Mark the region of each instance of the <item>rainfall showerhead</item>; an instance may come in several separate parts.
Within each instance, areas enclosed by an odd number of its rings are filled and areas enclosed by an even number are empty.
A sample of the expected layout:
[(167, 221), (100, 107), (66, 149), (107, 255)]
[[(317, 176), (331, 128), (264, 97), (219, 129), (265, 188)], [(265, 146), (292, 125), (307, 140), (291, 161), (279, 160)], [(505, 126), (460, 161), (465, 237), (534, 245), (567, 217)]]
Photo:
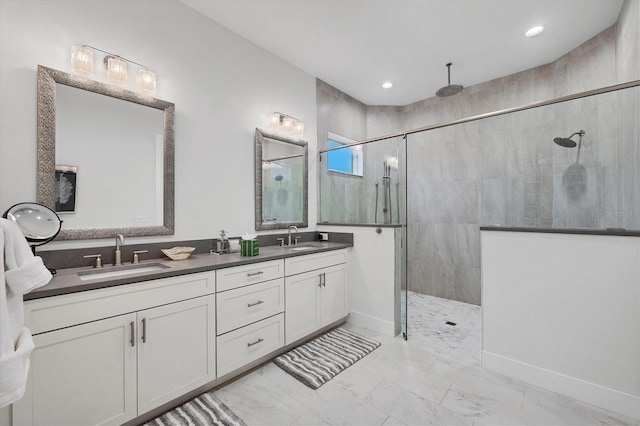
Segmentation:
[(447, 63), (446, 66), (448, 70), (448, 85), (439, 89), (436, 93), (436, 97), (446, 97), (454, 95), (458, 93), (463, 90), (463, 86), (455, 84), (456, 85), (451, 85), (450, 70), (452, 63)]
[(579, 135), (580, 139), (579, 140), (580, 143), (582, 138), (585, 134), (585, 130), (581, 130), (579, 131), (574, 133), (570, 136), (568, 138), (558, 137), (554, 138), (554, 143), (555, 143), (560, 146), (567, 148), (573, 148), (575, 147), (579, 144), (577, 143), (570, 138), (574, 137), (572, 136)]

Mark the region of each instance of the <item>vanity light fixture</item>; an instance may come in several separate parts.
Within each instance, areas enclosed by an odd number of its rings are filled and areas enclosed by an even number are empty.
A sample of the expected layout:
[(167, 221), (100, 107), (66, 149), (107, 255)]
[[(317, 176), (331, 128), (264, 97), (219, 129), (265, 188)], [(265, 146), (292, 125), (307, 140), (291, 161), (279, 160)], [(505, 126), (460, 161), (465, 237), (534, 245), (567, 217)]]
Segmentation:
[(304, 123), (297, 119), (282, 113), (275, 112), (269, 115), (269, 126), (273, 129), (298, 138), (302, 138), (304, 134)]
[(93, 50), (101, 52), (106, 54), (103, 60), (104, 65), (107, 70), (107, 76), (110, 83), (125, 87), (127, 85), (128, 79), (128, 71), (127, 62), (139, 66), (140, 68), (137, 73), (136, 82), (139, 91), (146, 94), (155, 94), (156, 88), (156, 74), (145, 66), (136, 62), (98, 48), (87, 45), (72, 45), (71, 66), (73, 72), (81, 75), (88, 76), (92, 74), (93, 70)]
[(525, 32), (525, 36), (528, 37), (532, 37), (537, 35), (543, 32), (544, 28), (543, 26), (534, 26)]

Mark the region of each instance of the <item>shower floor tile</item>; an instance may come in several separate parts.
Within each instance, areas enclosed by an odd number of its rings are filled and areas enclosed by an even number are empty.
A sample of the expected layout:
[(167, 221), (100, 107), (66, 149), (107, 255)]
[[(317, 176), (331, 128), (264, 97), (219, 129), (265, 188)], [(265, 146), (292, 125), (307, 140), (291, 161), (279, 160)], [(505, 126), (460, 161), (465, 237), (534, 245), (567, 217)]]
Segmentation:
[(418, 343), (427, 345), (433, 350), (444, 356), (450, 356), (457, 359), (464, 358), (472, 362), (480, 363), (481, 339), (481, 306), (449, 300), (408, 291), (408, 332), (409, 339), (414, 340)]

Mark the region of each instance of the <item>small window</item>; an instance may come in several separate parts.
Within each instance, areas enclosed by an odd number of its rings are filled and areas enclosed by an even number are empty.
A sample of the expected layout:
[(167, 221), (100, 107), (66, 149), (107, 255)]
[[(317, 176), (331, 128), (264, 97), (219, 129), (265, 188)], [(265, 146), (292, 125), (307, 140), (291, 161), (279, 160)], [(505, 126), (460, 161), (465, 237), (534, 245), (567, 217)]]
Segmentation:
[[(327, 152), (327, 156), (328, 170), (330, 171), (358, 176), (363, 176), (363, 152), (362, 145), (358, 145), (337, 149)], [(329, 132), (327, 142), (327, 148), (333, 148), (348, 145), (357, 141)]]

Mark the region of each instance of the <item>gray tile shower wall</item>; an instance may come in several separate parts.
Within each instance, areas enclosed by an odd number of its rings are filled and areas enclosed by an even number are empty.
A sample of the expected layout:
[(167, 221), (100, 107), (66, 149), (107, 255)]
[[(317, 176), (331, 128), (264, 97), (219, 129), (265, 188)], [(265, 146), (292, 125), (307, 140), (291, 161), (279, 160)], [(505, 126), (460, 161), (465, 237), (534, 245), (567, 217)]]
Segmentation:
[[(640, 229), (640, 142), (637, 135), (640, 127), (639, 91), (634, 89), (521, 112), (409, 136), (407, 169), (408, 229), (408, 286), (411, 291), (480, 305), (479, 226), (497, 224), (528, 227), (579, 227)], [(367, 139), (598, 88), (614, 84), (640, 79), (640, 0), (626, 0), (617, 24), (597, 35), (551, 63), (467, 88), (451, 98), (431, 97), (406, 106), (364, 106)], [(350, 189), (334, 180), (326, 186), (321, 172), (322, 198), (330, 192), (340, 203), (322, 207), (345, 220), (366, 221), (366, 207), (354, 215), (356, 200), (348, 198)], [(342, 100), (339, 93), (332, 92), (331, 104), (318, 93), (318, 129), (332, 130), (324, 109), (337, 109)], [(578, 162), (576, 149), (562, 148), (552, 143), (555, 136), (566, 136), (584, 128), (587, 132), (583, 139)], [(375, 157), (375, 144), (370, 144), (367, 154)], [(367, 201), (372, 196), (370, 190), (364, 190)], [(359, 114), (356, 128), (361, 129), (362, 122)], [(329, 92), (326, 83), (321, 88)]]
[[(320, 155), (320, 178), (321, 182), (320, 203), (320, 222), (337, 223), (384, 223), (383, 200), (383, 164), (392, 157), (399, 158), (398, 140), (394, 138), (387, 141), (362, 146), (363, 170), (362, 176), (348, 175), (327, 170), (327, 154)], [(368, 107), (320, 80), (316, 80), (318, 111), (318, 141), (321, 148), (326, 146), (327, 135), (329, 131), (357, 141), (366, 139), (367, 127), (373, 126), (380, 132), (391, 133), (400, 129), (402, 114), (401, 107), (392, 108), (392, 112), (388, 112), (387, 107), (383, 107), (379, 116), (376, 111), (377, 107)], [(393, 216), (393, 223), (398, 223), (398, 188), (395, 184), (401, 182), (395, 167), (391, 173), (391, 199), (396, 207), (390, 210), (388, 214)], [(379, 198), (376, 206), (376, 194)]]
[[(636, 90), (608, 94), (556, 106), (536, 109), (410, 136), (408, 146), (408, 233), (409, 237), (408, 288), (412, 291), (480, 305), (480, 266), (467, 261), (470, 252), (479, 255), (479, 225), (502, 224), (532, 227), (622, 227), (638, 229), (640, 222), (638, 192), (640, 152), (638, 140), (638, 94)], [(635, 52), (620, 52), (627, 60), (617, 57), (616, 46), (621, 44), (621, 28), (612, 27), (552, 63), (499, 79), (467, 88), (453, 98), (431, 98), (405, 107), (403, 128), (410, 129), (597, 88), (639, 78), (640, 66), (628, 67), (638, 62), (637, 9), (633, 27), (626, 16), (624, 34), (635, 31)], [(589, 130), (583, 141), (578, 168), (575, 150), (562, 149), (551, 142), (555, 136), (567, 135), (588, 126)], [(615, 80), (616, 68), (635, 69), (633, 75), (619, 72), (620, 80)], [(468, 239), (460, 240), (461, 231), (466, 230)], [(636, 2), (629, 10), (631, 14), (638, 7)], [(580, 186), (583, 178), (589, 185)]]
[[(326, 148), (328, 132), (332, 132), (356, 140), (364, 140), (366, 136), (366, 106), (362, 103), (329, 85), (321, 80), (316, 79), (317, 115), (317, 140), (319, 149)], [(352, 222), (360, 223), (364, 221), (367, 210), (363, 204), (349, 199), (349, 194), (358, 193), (361, 186), (361, 178), (343, 175), (337, 175), (327, 171), (326, 153), (321, 156), (323, 161), (319, 164), (321, 180), (320, 191), (319, 222), (345, 223)]]

